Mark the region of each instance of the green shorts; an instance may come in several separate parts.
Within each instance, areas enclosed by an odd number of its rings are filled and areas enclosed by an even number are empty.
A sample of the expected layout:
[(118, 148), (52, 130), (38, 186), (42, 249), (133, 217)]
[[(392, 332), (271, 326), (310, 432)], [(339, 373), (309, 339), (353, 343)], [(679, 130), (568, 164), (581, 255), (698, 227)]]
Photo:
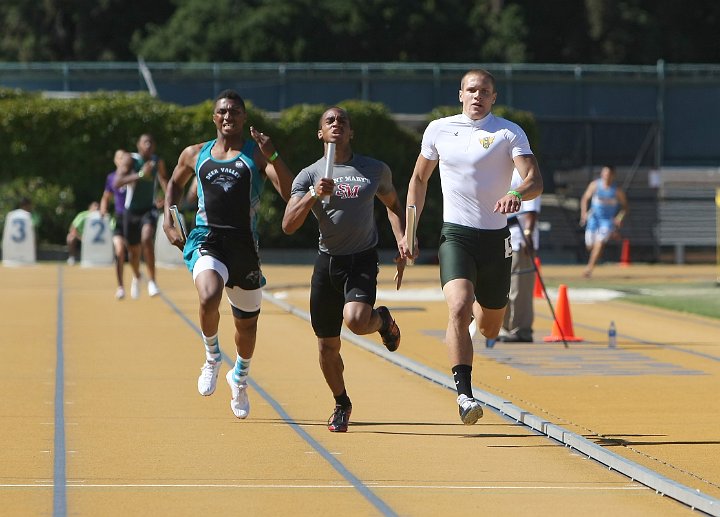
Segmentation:
[(470, 280), (473, 285), (476, 299), (481, 306), (491, 309), (500, 309), (506, 306), (510, 287), (512, 256), (512, 249), (510, 243), (510, 233), (508, 227), (497, 230), (481, 230), (451, 223), (443, 223), (441, 231), (439, 250), (440, 275), (442, 287), (451, 280), (462, 278)]

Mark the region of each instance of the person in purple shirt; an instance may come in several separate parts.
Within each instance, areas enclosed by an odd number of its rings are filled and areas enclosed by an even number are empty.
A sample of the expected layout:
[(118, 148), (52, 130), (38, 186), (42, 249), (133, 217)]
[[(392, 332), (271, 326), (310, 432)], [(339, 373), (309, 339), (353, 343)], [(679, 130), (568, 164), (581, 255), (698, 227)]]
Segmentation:
[(100, 205), (100, 211), (103, 217), (108, 213), (108, 207), (111, 202), (114, 206), (114, 213), (112, 221), (114, 226), (113, 235), (113, 243), (115, 258), (115, 267), (118, 286), (115, 295), (116, 299), (120, 300), (125, 297), (123, 274), (124, 265), (126, 257), (126, 241), (123, 231), (123, 213), (125, 209), (125, 201), (127, 188), (125, 185), (116, 188), (114, 185), (116, 174), (122, 170), (126, 172), (133, 167), (133, 161), (130, 153), (119, 148), (115, 153), (114, 158), (114, 162), (116, 169), (108, 174), (106, 180), (103, 194)]

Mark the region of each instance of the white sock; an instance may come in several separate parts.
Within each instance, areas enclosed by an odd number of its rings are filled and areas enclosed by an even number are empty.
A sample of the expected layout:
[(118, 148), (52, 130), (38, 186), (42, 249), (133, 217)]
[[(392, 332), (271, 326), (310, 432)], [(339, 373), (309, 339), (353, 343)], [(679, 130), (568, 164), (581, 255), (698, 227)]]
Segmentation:
[(245, 381), (248, 375), (249, 371), (250, 363), (251, 359), (245, 359), (237, 355), (236, 362), (233, 371), (233, 380), (236, 384), (240, 384)]
[(221, 361), (221, 354), (219, 346), (218, 334), (208, 337), (203, 334), (202, 336), (205, 348), (206, 354), (206, 358), (207, 362), (212, 363), (216, 363)]

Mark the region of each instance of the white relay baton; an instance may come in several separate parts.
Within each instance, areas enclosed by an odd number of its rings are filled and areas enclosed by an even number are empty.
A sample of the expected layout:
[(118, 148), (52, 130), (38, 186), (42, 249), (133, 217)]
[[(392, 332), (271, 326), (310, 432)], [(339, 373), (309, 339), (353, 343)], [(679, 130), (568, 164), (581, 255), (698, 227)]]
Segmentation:
[[(326, 165), (324, 177), (332, 179), (333, 175), (334, 162), (335, 150), (335, 143), (331, 142), (327, 144)], [(323, 205), (327, 205), (330, 200), (330, 195), (324, 195), (322, 201)]]
[(183, 218), (178, 209), (177, 205), (171, 205), (169, 209), (172, 217), (175, 228), (177, 228), (181, 236), (183, 242), (187, 242), (187, 235), (185, 227)]

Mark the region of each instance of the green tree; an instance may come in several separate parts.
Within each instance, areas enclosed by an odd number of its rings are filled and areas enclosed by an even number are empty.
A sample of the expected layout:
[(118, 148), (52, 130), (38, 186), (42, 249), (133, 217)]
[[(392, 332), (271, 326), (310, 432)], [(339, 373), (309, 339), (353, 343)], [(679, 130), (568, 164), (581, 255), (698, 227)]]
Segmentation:
[(360, 2), (352, 0), (269, 0), (261, 1), (239, 0), (219, 0), (211, 4), (201, 0), (183, 0), (167, 24), (150, 27), (146, 39), (137, 34), (132, 43), (132, 50), (150, 60), (213, 61), (276, 61), (287, 62), (310, 61), (404, 61), (408, 62), (425, 61), (504, 60), (515, 61), (524, 59), (523, 26), (520, 9), (514, 6), (504, 9), (493, 9), (491, 0), (444, 0), (368, 0)]
[(146, 24), (155, 22), (164, 23), (174, 9), (173, 2), (169, 0), (158, 0), (151, 2), (135, 0), (75, 0), (71, 2), (59, 0), (46, 0), (39, 2), (32, 0), (11, 0), (0, 3), (0, 26), (4, 27), (0, 35), (0, 60), (24, 62), (28, 61), (135, 60), (128, 43), (133, 33), (142, 34)]

